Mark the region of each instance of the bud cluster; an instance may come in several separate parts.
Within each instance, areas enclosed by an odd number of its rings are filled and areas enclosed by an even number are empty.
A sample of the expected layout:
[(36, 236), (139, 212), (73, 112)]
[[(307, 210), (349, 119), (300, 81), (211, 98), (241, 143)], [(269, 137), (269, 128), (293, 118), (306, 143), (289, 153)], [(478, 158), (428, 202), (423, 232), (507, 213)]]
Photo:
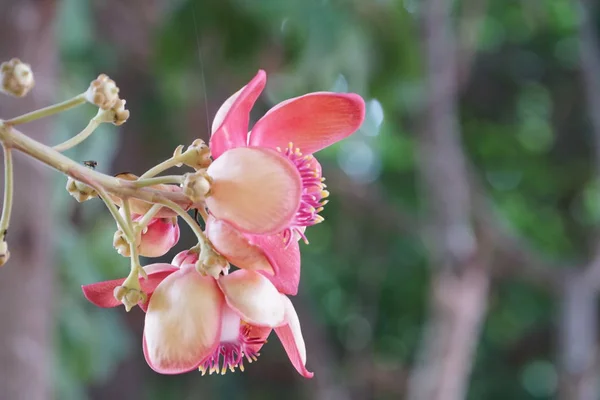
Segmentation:
[(34, 76), (32, 71), (30, 65), (22, 62), (18, 58), (14, 58), (9, 61), (0, 64), (0, 91), (16, 97), (23, 97), (34, 87), (35, 83)]

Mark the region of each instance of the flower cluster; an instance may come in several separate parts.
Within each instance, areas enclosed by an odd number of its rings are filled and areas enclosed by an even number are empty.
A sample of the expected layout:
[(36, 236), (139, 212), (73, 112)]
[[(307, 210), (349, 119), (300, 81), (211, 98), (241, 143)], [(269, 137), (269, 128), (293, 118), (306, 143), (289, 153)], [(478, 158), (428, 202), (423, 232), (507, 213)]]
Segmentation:
[[(131, 272), (126, 278), (83, 285), (84, 296), (99, 307), (125, 306), (128, 311), (137, 304), (145, 313), (143, 351), (149, 366), (160, 374), (175, 374), (198, 370), (205, 374), (232, 371), (256, 360), (270, 333), (274, 330), (296, 370), (304, 377), (313, 377), (306, 367), (306, 351), (298, 317), (289, 297), (297, 294), (300, 278), (300, 238), (306, 242), (307, 228), (324, 220), (320, 215), (328, 196), (321, 167), (314, 153), (354, 133), (364, 120), (364, 102), (359, 95), (324, 92), (312, 93), (284, 101), (271, 109), (249, 129), (250, 112), (266, 84), (266, 73), (260, 71), (249, 83), (225, 101), (215, 116), (209, 145), (198, 139), (187, 148), (178, 147), (172, 157), (139, 176), (128, 174), (108, 177), (89, 168), (74, 167), (67, 171), (69, 178), (68, 189), (80, 202), (98, 196), (105, 201), (117, 223), (113, 244), (118, 253), (131, 259)], [(119, 100), (117, 84), (102, 74), (81, 97), (103, 110), (113, 110)], [(198, 241), (195, 246), (176, 255), (171, 263), (154, 263), (142, 267), (138, 257), (162, 257), (179, 242), (179, 220), (184, 220), (194, 231)], [(94, 129), (87, 127), (79, 136), (53, 148), (60, 151), (82, 141)], [(195, 170), (181, 175), (159, 175), (168, 168), (185, 166)], [(20, 140), (18, 133), (5, 129), (13, 142)], [(190, 215), (190, 210), (203, 218), (202, 225)], [(51, 149), (44, 161), (53, 167)], [(60, 161), (64, 172), (64, 156)], [(112, 117), (102, 122), (113, 122)]]

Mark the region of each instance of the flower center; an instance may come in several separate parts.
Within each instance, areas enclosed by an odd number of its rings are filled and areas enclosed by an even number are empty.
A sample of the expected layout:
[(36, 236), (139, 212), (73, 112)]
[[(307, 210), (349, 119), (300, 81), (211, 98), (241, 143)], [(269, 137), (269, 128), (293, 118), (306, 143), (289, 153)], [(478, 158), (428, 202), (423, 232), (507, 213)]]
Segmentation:
[(257, 358), (260, 354), (257, 350), (265, 341), (258, 338), (250, 337), (251, 327), (246, 323), (240, 320), (237, 337), (231, 340), (223, 341), (223, 335), (219, 345), (211, 355), (205, 358), (199, 367), (203, 377), (208, 371), (209, 374), (218, 373), (224, 375), (228, 370), (235, 373), (235, 369), (239, 367), (240, 371), (244, 372), (244, 357), (250, 363), (257, 360)]
[(329, 201), (325, 199), (329, 196), (329, 192), (325, 190), (326, 186), (324, 183), (325, 179), (321, 175), (321, 170), (319, 165), (313, 155), (303, 155), (300, 150), (290, 142), (287, 148), (283, 150), (278, 147), (277, 150), (288, 158), (296, 167), (300, 175), (302, 183), (302, 195), (299, 208), (290, 227), (283, 231), (283, 238), (286, 246), (290, 243), (296, 233), (308, 244), (308, 240), (304, 234), (304, 228), (321, 222), (325, 219), (317, 213), (322, 212), (324, 205)]

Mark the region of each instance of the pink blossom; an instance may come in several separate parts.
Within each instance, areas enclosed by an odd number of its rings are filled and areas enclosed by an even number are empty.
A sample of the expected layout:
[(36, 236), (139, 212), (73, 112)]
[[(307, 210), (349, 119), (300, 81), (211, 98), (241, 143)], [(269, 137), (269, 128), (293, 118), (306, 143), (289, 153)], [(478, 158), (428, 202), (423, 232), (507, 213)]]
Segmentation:
[[(270, 279), (282, 293), (296, 295), (300, 274), (300, 255), (297, 239), (304, 238), (305, 228), (323, 220), (318, 214), (325, 204), (328, 193), (325, 189), (321, 166), (312, 154), (350, 135), (358, 129), (364, 119), (364, 101), (359, 95), (323, 92), (313, 93), (284, 101), (267, 112), (248, 133), (249, 113), (266, 84), (266, 73), (260, 70), (253, 80), (228, 99), (218, 111), (213, 122), (210, 149), (215, 160), (207, 171), (215, 181), (206, 202), (212, 216), (207, 223), (206, 233), (216, 249), (231, 262), (241, 268), (259, 271)], [(227, 181), (227, 189), (221, 190), (219, 181)], [(238, 182), (252, 182), (243, 190)]]
[[(249, 362), (255, 361), (270, 332), (274, 329), (296, 370), (308, 379), (314, 375), (306, 369), (306, 351), (297, 314), (289, 298), (278, 292), (274, 285), (262, 275), (254, 271), (238, 270), (217, 280), (209, 276), (203, 276), (196, 272), (192, 263), (185, 263), (179, 268), (170, 264), (156, 264), (145, 267), (148, 276), (147, 280), (141, 280), (141, 284), (148, 297), (146, 303), (140, 305), (146, 312), (143, 345), (145, 357), (151, 368), (162, 374), (175, 374), (187, 372), (197, 368), (204, 373), (224, 373), (228, 370), (233, 371), (237, 368), (244, 369), (244, 358)], [(114, 307), (120, 304), (113, 296), (114, 288), (122, 284), (124, 280), (120, 279), (83, 286), (84, 294), (89, 301), (101, 307)], [(178, 262), (195, 260), (193, 254), (175, 256)]]
[(248, 133), (250, 111), (266, 84), (266, 73), (261, 70), (248, 84), (228, 99), (218, 111), (213, 122), (210, 150), (214, 161), (207, 170), (214, 181), (210, 195), (206, 201), (207, 207), (216, 218), (225, 221), (241, 232), (253, 234), (282, 234), (288, 243), (294, 236), (294, 232), (303, 237), (303, 228), (319, 222), (323, 219), (318, 215), (328, 194), (323, 183), (320, 165), (312, 154), (341, 140), (355, 132), (363, 122), (365, 113), (364, 100), (357, 94), (322, 92), (311, 93), (282, 102), (267, 112)]

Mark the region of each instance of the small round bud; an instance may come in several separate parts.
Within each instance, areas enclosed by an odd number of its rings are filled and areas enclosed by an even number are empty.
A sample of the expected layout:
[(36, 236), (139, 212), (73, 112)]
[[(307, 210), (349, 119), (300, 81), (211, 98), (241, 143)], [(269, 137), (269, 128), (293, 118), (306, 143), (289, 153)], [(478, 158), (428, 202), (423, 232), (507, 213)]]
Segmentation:
[(124, 233), (120, 228), (115, 233), (113, 237), (113, 246), (117, 251), (117, 253), (125, 257), (131, 257), (131, 250), (130, 245)]
[(217, 280), (221, 273), (222, 272), (227, 273), (230, 267), (228, 261), (224, 257), (217, 253), (213, 249), (210, 248), (202, 250), (199, 260), (195, 264), (195, 269), (202, 275), (208, 275), (213, 277)]
[(211, 178), (207, 175), (206, 170), (199, 170), (198, 172), (186, 174), (184, 180), (182, 184), (183, 192), (189, 199), (195, 203), (203, 201), (207, 196), (209, 194), (212, 181)]
[(92, 188), (86, 184), (80, 182), (68, 176), (66, 187), (66, 189), (70, 195), (74, 197), (80, 203), (88, 200), (92, 198), (97, 197), (97, 192)]
[(0, 64), (0, 91), (7, 93), (16, 97), (23, 97), (35, 86), (34, 76), (30, 66), (22, 62), (18, 58), (14, 58), (9, 61)]
[(142, 291), (137, 289), (131, 288), (124, 286), (117, 286), (114, 290), (113, 294), (115, 298), (123, 304), (128, 312), (135, 306), (139, 303), (145, 302), (147, 298), (146, 294)]
[(118, 94), (119, 90), (114, 81), (104, 74), (100, 74), (98, 78), (91, 82), (89, 87), (85, 94), (86, 100), (104, 110), (110, 109), (116, 104), (119, 99)]
[(0, 266), (2, 266), (7, 263), (10, 257), (10, 252), (8, 249), (7, 241), (3, 240), (0, 243)]
[(130, 116), (130, 112), (125, 107), (126, 101), (122, 99), (118, 99), (112, 109), (114, 113), (114, 119), (112, 122), (114, 125), (119, 126), (126, 122)]
[(211, 156), (210, 149), (202, 139), (195, 139), (185, 152), (190, 154), (190, 156), (186, 158), (185, 164), (192, 168), (198, 170), (206, 168), (210, 165), (212, 161), (210, 157)]

